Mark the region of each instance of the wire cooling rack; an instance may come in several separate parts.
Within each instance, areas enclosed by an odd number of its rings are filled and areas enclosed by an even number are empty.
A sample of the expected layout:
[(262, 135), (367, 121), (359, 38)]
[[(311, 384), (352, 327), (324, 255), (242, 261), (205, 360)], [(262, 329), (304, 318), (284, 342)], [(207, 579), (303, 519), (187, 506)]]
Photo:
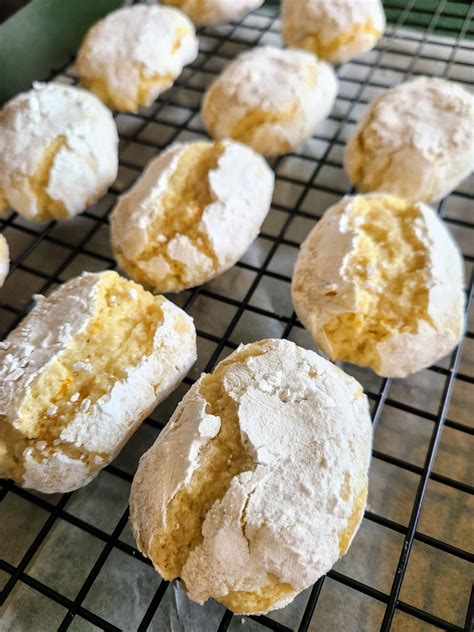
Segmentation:
[[(289, 295), (290, 274), (299, 245), (324, 210), (351, 189), (341, 167), (342, 149), (365, 105), (386, 88), (419, 73), (441, 76), (462, 82), (472, 89), (473, 29), (467, 6), (457, 2), (385, 2), (391, 25), (375, 50), (339, 68), (340, 92), (332, 115), (298, 152), (272, 161), (277, 177), (272, 209), (258, 239), (234, 268), (208, 285), (171, 297), (194, 317), (198, 332), (199, 362), (180, 388), (143, 424), (118, 458), (87, 487), (72, 494), (48, 496), (19, 488), (10, 481), (0, 481), (0, 582), (2, 610), (0, 630), (144, 630), (196, 632), (218, 630), (406, 631), (471, 630), (474, 600), (470, 582), (472, 555), (467, 549), (471, 540), (472, 467), (474, 340), (472, 324), (453, 356), (406, 380), (383, 380), (364, 370), (345, 367), (362, 382), (370, 398), (375, 430), (369, 501), (361, 529), (345, 559), (285, 609), (259, 617), (237, 617), (213, 601), (200, 608), (187, 599), (177, 583), (164, 582), (137, 550), (128, 523), (128, 492), (139, 457), (151, 445), (190, 383), (240, 343), (266, 337), (287, 337), (312, 349), (311, 341), (295, 318)], [(138, 178), (146, 162), (172, 141), (203, 137), (198, 108), (204, 89), (230, 58), (252, 45), (280, 43), (277, 10), (261, 9), (239, 22), (200, 30), (200, 56), (157, 103), (137, 115), (121, 114), (116, 117), (121, 139), (119, 177), (103, 201), (68, 223), (31, 224), (13, 214), (0, 225), (12, 249), (11, 273), (0, 295), (0, 338), (7, 334), (32, 307), (32, 294), (47, 291), (84, 270), (99, 270), (115, 267), (109, 245), (107, 217), (116, 197)], [(474, 235), (471, 179), (437, 206), (463, 250), (471, 290)], [(52, 73), (49, 79), (75, 84), (72, 62)], [(405, 28), (413, 24), (424, 25), (421, 32)], [(449, 38), (437, 35), (439, 26)]]

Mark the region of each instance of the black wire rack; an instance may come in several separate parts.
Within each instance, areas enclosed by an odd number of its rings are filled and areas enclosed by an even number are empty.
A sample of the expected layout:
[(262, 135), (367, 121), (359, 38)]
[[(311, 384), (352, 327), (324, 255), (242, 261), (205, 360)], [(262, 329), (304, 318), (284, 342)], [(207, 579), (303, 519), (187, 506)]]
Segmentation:
[[(474, 334), (471, 321), (462, 344), (445, 360), (407, 380), (379, 379), (368, 371), (347, 367), (363, 384), (371, 402), (375, 432), (369, 503), (360, 532), (347, 556), (289, 607), (260, 617), (237, 617), (213, 601), (202, 607), (191, 604), (176, 585), (163, 581), (136, 549), (128, 524), (128, 491), (140, 455), (151, 445), (190, 383), (241, 343), (264, 337), (287, 337), (307, 347), (313, 346), (293, 313), (289, 296), (292, 266), (301, 241), (326, 208), (352, 189), (342, 170), (341, 151), (365, 105), (381, 91), (417, 73), (456, 79), (472, 90), (474, 46), (472, 15), (462, 3), (388, 0), (385, 4), (391, 23), (375, 50), (338, 68), (340, 91), (334, 111), (315, 136), (293, 154), (271, 161), (277, 177), (272, 209), (257, 240), (236, 267), (210, 284), (170, 297), (194, 317), (198, 333), (199, 361), (181, 387), (147, 419), (119, 456), (92, 484), (74, 493), (48, 496), (20, 488), (7, 480), (0, 481), (0, 576), (1, 630), (180, 630), (198, 632), (211, 630), (388, 631), (472, 630), (474, 599), (469, 577), (473, 555), (468, 549), (471, 518), (467, 512), (472, 495), (472, 423), (474, 368)], [(131, 186), (147, 162), (171, 142), (203, 137), (198, 108), (206, 86), (236, 54), (256, 44), (280, 44), (278, 11), (264, 8), (240, 21), (200, 31), (200, 55), (170, 90), (151, 107), (137, 114), (117, 114), (121, 159), (118, 180), (101, 202), (67, 223), (32, 224), (13, 214), (0, 224), (12, 250), (11, 272), (0, 294), (0, 338), (6, 335), (31, 308), (33, 293), (43, 293), (83, 271), (115, 268), (109, 245), (107, 218), (117, 196)], [(438, 205), (438, 211), (459, 241), (464, 255), (471, 296), (474, 231), (471, 179)], [(72, 61), (52, 72), (48, 80), (76, 83)], [(414, 23), (424, 29), (409, 30)]]

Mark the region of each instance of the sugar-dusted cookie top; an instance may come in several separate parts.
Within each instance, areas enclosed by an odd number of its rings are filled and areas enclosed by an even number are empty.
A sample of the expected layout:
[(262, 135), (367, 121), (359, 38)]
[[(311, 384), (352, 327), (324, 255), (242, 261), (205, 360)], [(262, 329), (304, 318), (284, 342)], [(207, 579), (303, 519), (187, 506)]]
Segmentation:
[(148, 106), (163, 92), (172, 86), (173, 82), (181, 73), (184, 66), (195, 60), (198, 50), (198, 43), (193, 25), (186, 15), (180, 11), (169, 7), (153, 6), (140, 4), (116, 10), (92, 26), (86, 35), (79, 51), (77, 59), (77, 70), (83, 85), (96, 93), (107, 104), (116, 110), (136, 112), (139, 107)]
[(167, 580), (181, 576), (189, 596), (200, 604), (212, 597), (236, 613), (262, 613), (282, 607), (329, 570), (347, 550), (362, 519), (367, 493), (367, 476), (371, 444), (371, 426), (367, 400), (359, 384), (327, 360), (286, 340), (265, 340), (242, 346), (220, 363), (212, 373), (202, 375), (184, 397), (164, 431), (142, 459), (133, 482), (130, 501), (132, 525), (139, 548)]
[(384, 194), (367, 194), (343, 198), (339, 203), (327, 210), (303, 243), (295, 265), (292, 283), (293, 303), (299, 318), (321, 348), (333, 360), (344, 360), (369, 367), (382, 376), (403, 377), (427, 367), (452, 350), (460, 339), (463, 329), (463, 262), (458, 247), (443, 223), (430, 207)]
[(385, 27), (385, 16), (381, 0), (282, 0), (282, 35), (288, 45), (305, 49), (332, 63), (340, 63), (362, 54), (372, 49), (383, 34)]
[(255, 48), (240, 55), (232, 61), (209, 87), (204, 95), (201, 114), (205, 126), (210, 135), (216, 139), (231, 138), (247, 144), (264, 155), (275, 155), (288, 152), (312, 136), (321, 122), (327, 117), (333, 106), (337, 91), (337, 81), (333, 69), (310, 53), (294, 49), (283, 49), (268, 46)]
[(29, 220), (66, 219), (79, 213), (102, 197), (116, 178), (118, 166), (118, 134), (112, 115), (97, 97), (89, 92), (72, 86), (52, 83), (48, 84), (37, 84), (28, 92), (20, 94), (7, 103), (0, 112), (0, 213), (12, 208)]
[(137, 284), (120, 277), (115, 271), (85, 273), (61, 286), (48, 297), (39, 296), (31, 312), (0, 345), (0, 476), (12, 478), (20, 485), (48, 493), (67, 492), (87, 484), (111, 461), (153, 408), (177, 386), (196, 359), (195, 329), (192, 320), (186, 313), (163, 297), (150, 294)]
[(120, 198), (111, 216), (112, 245), (118, 262), (125, 272), (133, 278), (156, 291), (176, 291), (202, 284), (225, 271), (237, 262), (257, 236), (270, 207), (273, 192), (274, 176), (264, 159), (247, 146), (232, 141), (175, 143), (150, 163), (145, 172), (132, 189)]
[(345, 149), (344, 160), (345, 168), (352, 182), (363, 191), (380, 191), (403, 197), (413, 201), (435, 201), (447, 195), (454, 189), (470, 174), (474, 167), (474, 96), (457, 83), (433, 77), (419, 77), (388, 90), (370, 103)]

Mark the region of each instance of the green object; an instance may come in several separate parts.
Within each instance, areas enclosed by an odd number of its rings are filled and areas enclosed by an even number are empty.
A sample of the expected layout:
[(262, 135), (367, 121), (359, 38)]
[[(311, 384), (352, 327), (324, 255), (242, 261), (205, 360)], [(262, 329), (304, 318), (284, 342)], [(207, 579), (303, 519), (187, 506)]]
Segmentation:
[(65, 63), (76, 51), (84, 34), (92, 23), (123, 4), (123, 0), (33, 0), (30, 4), (15, 14), (0, 27), (0, 104), (22, 91), (29, 89), (33, 81), (47, 78), (51, 71)]

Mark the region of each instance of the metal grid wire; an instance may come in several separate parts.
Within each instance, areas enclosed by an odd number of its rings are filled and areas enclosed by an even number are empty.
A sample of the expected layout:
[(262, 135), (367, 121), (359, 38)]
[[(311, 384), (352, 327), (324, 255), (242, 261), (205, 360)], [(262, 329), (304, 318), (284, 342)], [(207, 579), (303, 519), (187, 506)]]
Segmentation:
[[(199, 361), (183, 385), (146, 421), (114, 463), (106, 468), (92, 484), (74, 493), (47, 496), (19, 488), (10, 481), (0, 481), (1, 523), (8, 530), (0, 540), (0, 583), (4, 617), (12, 610), (27, 612), (43, 623), (30, 627), (13, 617), (10, 629), (61, 630), (167, 630), (169, 625), (160, 613), (177, 591), (155, 573), (138, 551), (128, 528), (128, 491), (138, 459), (165, 424), (175, 404), (202, 370), (207, 371), (240, 343), (263, 337), (287, 337), (310, 348), (312, 344), (292, 311), (289, 295), (291, 269), (300, 243), (324, 209), (352, 190), (342, 171), (341, 151), (364, 106), (384, 89), (416, 74), (435, 74), (473, 85), (469, 67), (474, 51), (471, 16), (462, 17), (444, 0), (434, 3), (432, 12), (415, 1), (402, 3), (392, 0), (385, 3), (392, 23), (374, 51), (339, 68), (340, 91), (334, 111), (315, 136), (299, 152), (271, 161), (277, 177), (273, 207), (257, 241), (234, 269), (205, 286), (171, 297), (195, 318), (198, 334)], [(362, 382), (371, 401), (375, 434), (369, 503), (360, 533), (346, 559), (295, 600), (293, 607), (266, 616), (240, 618), (212, 602), (199, 611), (207, 613), (204, 627), (187, 626), (193, 630), (271, 629), (276, 630), (471, 630), (474, 598), (466, 581), (471, 558), (465, 538), (452, 536), (451, 530), (431, 526), (445, 513), (451, 514), (450, 493), (459, 499), (458, 509), (464, 507), (474, 491), (458, 462), (474, 432), (469, 422), (472, 401), (474, 332), (468, 328), (463, 344), (447, 359), (406, 381), (381, 379), (364, 370), (347, 367)], [(33, 293), (43, 293), (85, 270), (99, 270), (116, 267), (109, 248), (107, 217), (117, 196), (132, 185), (146, 162), (173, 141), (203, 137), (198, 108), (205, 87), (232, 57), (252, 45), (279, 42), (279, 22), (276, 10), (262, 9), (236, 23), (200, 30), (200, 56), (157, 103), (136, 115), (116, 115), (121, 138), (119, 179), (102, 202), (68, 223), (30, 224), (14, 213), (0, 225), (12, 247), (12, 271), (0, 295), (0, 338), (7, 334), (31, 308)], [(471, 202), (472, 180), (439, 204), (437, 208), (463, 247), (471, 294), (474, 233)], [(71, 62), (53, 72), (48, 79), (76, 83)], [(365, 532), (368, 538), (365, 562), (355, 552)], [(433, 35), (440, 24), (456, 38), (452, 42)], [(108, 605), (112, 593), (122, 595), (123, 608)], [(422, 32), (405, 29), (421, 20), (425, 27)], [(138, 584), (139, 592), (127, 593), (127, 580)], [(392, 509), (402, 496), (406, 502), (402, 510)], [(426, 588), (429, 597), (419, 597), (417, 591)]]

